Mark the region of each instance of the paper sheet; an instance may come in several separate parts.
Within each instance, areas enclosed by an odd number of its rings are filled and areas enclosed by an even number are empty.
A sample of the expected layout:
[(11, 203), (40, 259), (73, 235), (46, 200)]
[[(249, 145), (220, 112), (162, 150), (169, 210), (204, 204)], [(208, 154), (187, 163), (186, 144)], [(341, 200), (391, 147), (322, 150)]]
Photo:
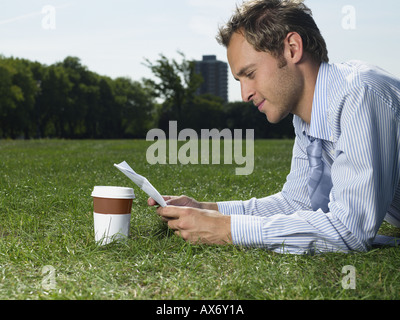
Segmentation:
[(123, 173), (148, 195), (152, 198), (160, 205), (163, 207), (167, 206), (166, 202), (160, 194), (146, 178), (138, 174), (124, 161), (122, 163), (118, 164), (114, 164), (114, 166), (120, 170)]

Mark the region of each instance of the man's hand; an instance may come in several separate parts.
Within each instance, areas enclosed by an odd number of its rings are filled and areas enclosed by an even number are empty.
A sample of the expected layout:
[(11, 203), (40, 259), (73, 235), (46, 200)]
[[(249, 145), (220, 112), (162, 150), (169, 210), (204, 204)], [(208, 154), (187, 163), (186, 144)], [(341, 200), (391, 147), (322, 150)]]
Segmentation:
[(232, 243), (231, 234), (231, 222), (230, 216), (225, 216), (218, 212), (213, 210), (208, 210), (188, 207), (170, 206), (164, 207), (158, 207), (157, 212), (164, 220), (168, 222), (168, 226), (186, 241), (194, 243), (215, 244), (223, 245)]
[[(164, 200), (166, 201), (167, 205), (180, 206), (196, 208), (202, 208), (201, 203), (193, 199), (186, 196), (163, 196)], [(154, 206), (158, 204), (154, 199), (150, 198), (148, 200), (148, 205), (150, 206)]]
[[(168, 206), (174, 206), (189, 207), (193, 208), (206, 209), (218, 211), (218, 208), (216, 203), (199, 202), (192, 198), (182, 195), (184, 196), (163, 196), (163, 197), (166, 202)], [(153, 206), (157, 205), (157, 203), (154, 199), (150, 198), (148, 200), (148, 204), (149, 206)]]

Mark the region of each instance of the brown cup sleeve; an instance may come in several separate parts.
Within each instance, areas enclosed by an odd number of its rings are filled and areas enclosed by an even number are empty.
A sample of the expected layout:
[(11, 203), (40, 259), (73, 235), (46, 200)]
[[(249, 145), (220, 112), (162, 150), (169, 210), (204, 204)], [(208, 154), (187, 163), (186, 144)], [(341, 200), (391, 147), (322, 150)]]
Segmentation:
[(95, 213), (104, 214), (130, 214), (131, 212), (133, 200), (131, 199), (117, 199), (101, 198), (93, 197), (93, 201), (94, 211)]

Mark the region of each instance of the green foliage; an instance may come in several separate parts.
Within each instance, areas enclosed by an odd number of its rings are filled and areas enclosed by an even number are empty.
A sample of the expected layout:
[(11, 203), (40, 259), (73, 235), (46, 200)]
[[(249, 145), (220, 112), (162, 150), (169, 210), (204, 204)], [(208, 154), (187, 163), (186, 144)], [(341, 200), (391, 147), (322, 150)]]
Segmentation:
[(48, 66), (26, 60), (0, 57), (0, 137), (13, 139), (21, 137), (27, 138), (42, 137), (77, 138), (123, 138), (134, 137), (141, 138), (145, 137), (146, 132), (155, 126), (153, 114), (156, 109), (154, 95), (149, 94), (149, 88), (140, 83), (123, 78), (112, 79), (92, 72), (82, 65), (79, 59), (75, 57), (68, 57), (61, 62)]
[(112, 79), (95, 73), (87, 69), (77, 57), (67, 57), (61, 62), (48, 66), (22, 59), (0, 57), (0, 138), (57, 138), (80, 139), (85, 138), (98, 139), (145, 138), (150, 129), (157, 127), (167, 132), (170, 120), (178, 120), (178, 129), (191, 128), (200, 133), (200, 129), (255, 129), (255, 138), (293, 138), (293, 129), (290, 117), (277, 126), (270, 125), (264, 116), (253, 106), (243, 102), (225, 103), (219, 98), (210, 94), (195, 95), (203, 80), (200, 74), (196, 74), (193, 61), (187, 60), (181, 52), (181, 60), (169, 59), (162, 54), (154, 63), (145, 58), (145, 65), (154, 73), (155, 79), (144, 79), (140, 82), (125, 78)]
[(294, 137), (292, 122), (292, 116), (288, 117), (278, 125), (273, 125), (269, 124), (265, 116), (258, 111), (252, 104), (241, 102), (224, 103), (223, 100), (210, 94), (199, 95), (195, 95), (196, 90), (199, 88), (203, 80), (200, 74), (195, 74), (194, 62), (186, 60), (184, 54), (180, 53), (181, 59), (180, 63), (174, 59), (170, 60), (165, 55), (160, 55), (159, 59), (153, 63), (146, 59), (146, 65), (152, 71), (158, 82), (148, 79), (144, 80), (153, 87), (158, 97), (164, 99), (160, 116), (159, 127), (165, 131), (168, 131), (169, 120), (177, 120), (179, 129), (189, 128), (194, 129), (199, 134), (201, 129), (209, 129), (216, 128), (221, 130), (225, 128), (234, 129), (255, 129), (255, 138), (290, 138)]
[(150, 86), (153, 87), (156, 95), (164, 101), (162, 107), (160, 117), (159, 127), (165, 131), (168, 127), (169, 120), (177, 120), (180, 126), (185, 127), (191, 127), (186, 125), (186, 120), (189, 116), (186, 110), (193, 109), (198, 109), (201, 107), (196, 103), (195, 96), (195, 92), (203, 81), (201, 76), (194, 71), (194, 62), (186, 60), (184, 54), (180, 53), (183, 61), (179, 62), (174, 59), (170, 60), (165, 56), (161, 54), (159, 59), (154, 64), (147, 59), (145, 64), (159, 81), (148, 79), (143, 80)]
[(227, 104), (226, 111), (225, 109), (227, 128), (233, 129), (238, 129), (255, 128), (255, 138), (279, 139), (282, 138), (288, 139), (294, 137), (294, 131), (292, 122), (294, 117), (290, 115), (283, 120), (278, 124), (272, 124), (267, 121), (265, 115), (259, 112), (257, 108), (256, 109), (252, 103), (238, 102)]
[(3, 136), (7, 133), (11, 138), (15, 138), (19, 134), (24, 134), (25, 137), (29, 136), (34, 127), (32, 121), (34, 114), (35, 95), (38, 90), (36, 82), (33, 78), (33, 75), (29, 67), (29, 62), (25, 60), (13, 60), (15, 59), (5, 60), (0, 57), (0, 125), (1, 127), (0, 132)]

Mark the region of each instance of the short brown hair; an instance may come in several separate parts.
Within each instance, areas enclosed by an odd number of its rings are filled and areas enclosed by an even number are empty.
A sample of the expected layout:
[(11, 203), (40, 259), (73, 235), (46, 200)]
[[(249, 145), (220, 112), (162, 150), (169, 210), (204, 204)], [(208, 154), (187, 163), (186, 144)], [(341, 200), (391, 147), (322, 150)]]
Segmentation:
[(227, 24), (219, 29), (217, 40), (219, 43), (227, 48), (234, 33), (241, 32), (248, 42), (258, 51), (266, 51), (279, 58), (282, 55), (284, 47), (283, 42), (289, 32), (297, 32), (302, 38), (304, 50), (310, 54), (317, 62), (329, 62), (328, 53), (325, 41), (322, 36), (312, 16), (312, 11), (299, 0), (252, 0), (243, 3), (242, 6), (236, 8), (236, 11)]

